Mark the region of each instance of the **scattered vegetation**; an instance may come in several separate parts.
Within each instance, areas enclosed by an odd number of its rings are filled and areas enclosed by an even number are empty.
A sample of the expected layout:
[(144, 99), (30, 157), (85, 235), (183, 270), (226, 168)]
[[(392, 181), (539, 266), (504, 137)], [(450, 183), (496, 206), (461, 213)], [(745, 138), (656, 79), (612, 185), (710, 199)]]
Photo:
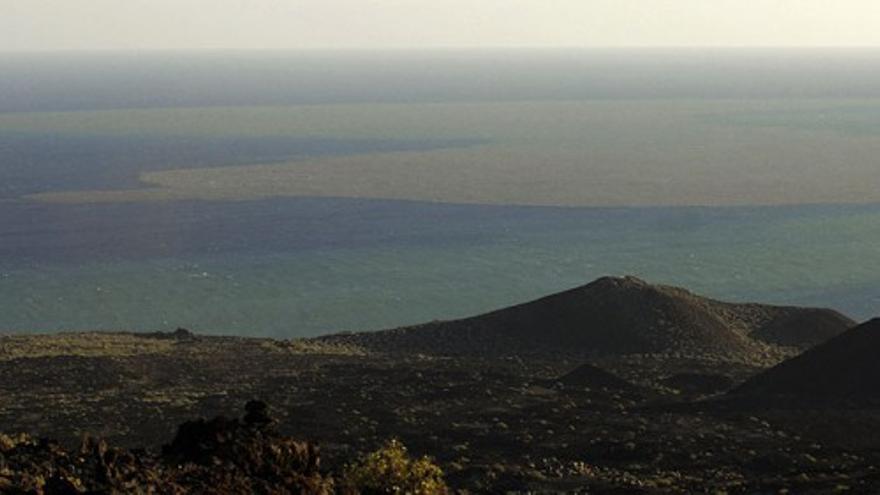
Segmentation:
[(428, 458), (412, 458), (403, 444), (391, 439), (381, 448), (364, 456), (345, 469), (338, 484), (332, 473), (320, 471), (320, 453), (314, 444), (296, 441), (277, 433), (265, 402), (252, 401), (247, 404), (245, 417), (238, 419), (229, 419), (221, 416), (210, 420), (200, 419), (181, 424), (172, 442), (164, 446), (159, 456), (140, 450), (129, 450), (110, 447), (104, 441), (85, 438), (77, 451), (69, 451), (53, 441), (35, 439), (27, 435), (0, 435), (0, 493), (42, 494), (115, 493), (209, 493), (224, 494), (257, 493), (320, 495), (336, 493), (371, 495), (440, 495), (448, 493), (441, 469)]
[(320, 457), (316, 445), (295, 440), (276, 434), (264, 403), (252, 400), (246, 407), (247, 414), (241, 419), (228, 419), (222, 416), (209, 420), (200, 419), (183, 423), (171, 443), (163, 447), (160, 456), (141, 450), (129, 450), (110, 447), (102, 440), (84, 439), (78, 451), (69, 451), (57, 443), (47, 440), (36, 440), (28, 436), (0, 436), (0, 493), (42, 494), (115, 493), (165, 493), (169, 494), (204, 493), (230, 494), (257, 493), (320, 495), (333, 493), (333, 479), (319, 471)]
[(392, 439), (379, 449), (367, 455), (357, 463), (348, 467), (343, 476), (343, 486), (348, 493), (359, 493), (363, 495), (434, 495), (448, 493), (443, 477), (443, 471), (427, 457), (413, 459), (400, 441)]
[(281, 351), (293, 354), (312, 354), (346, 356), (364, 356), (368, 354), (364, 349), (356, 345), (352, 344), (332, 342), (325, 342), (313, 339), (293, 339), (289, 340), (269, 340), (265, 341), (264, 346), (268, 349), (274, 351)]

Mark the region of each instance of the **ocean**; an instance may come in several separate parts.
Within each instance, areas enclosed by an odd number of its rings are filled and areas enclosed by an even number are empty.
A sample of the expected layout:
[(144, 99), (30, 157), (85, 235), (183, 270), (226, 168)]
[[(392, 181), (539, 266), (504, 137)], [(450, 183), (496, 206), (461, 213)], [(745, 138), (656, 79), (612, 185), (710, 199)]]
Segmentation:
[(186, 327), (199, 332), (292, 338), (345, 330), (370, 330), (475, 314), (583, 284), (599, 276), (631, 274), (723, 299), (834, 307), (860, 320), (880, 314), (880, 193), (876, 179), (880, 140), (880, 51), (521, 50), (470, 52), (187, 53), (4, 55), (0, 61), (0, 332), (29, 332), (87, 329), (154, 331)]

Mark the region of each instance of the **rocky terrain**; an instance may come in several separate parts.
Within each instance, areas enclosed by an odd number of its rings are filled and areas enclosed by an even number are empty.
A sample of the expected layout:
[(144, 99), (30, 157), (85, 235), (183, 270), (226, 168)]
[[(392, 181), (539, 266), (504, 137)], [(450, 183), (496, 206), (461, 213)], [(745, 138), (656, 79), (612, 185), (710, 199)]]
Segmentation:
[[(53, 470), (45, 479), (57, 479), (58, 466), (74, 466), (81, 474), (95, 471), (94, 448), (123, 460), (116, 472), (138, 481), (141, 473), (150, 473), (158, 487), (187, 486), (196, 491), (221, 470), (229, 494), (295, 486), (270, 473), (282, 473), (326, 488), (351, 463), (395, 438), (417, 455), (435, 458), (451, 491), (477, 493), (876, 493), (880, 487), (880, 413), (871, 403), (780, 405), (764, 397), (806, 392), (819, 375), (849, 381), (855, 373), (871, 373), (869, 357), (880, 349), (865, 326), (846, 331), (850, 321), (832, 311), (719, 303), (676, 289), (629, 279), (607, 279), (536, 302), (458, 322), (436, 323), (372, 335), (347, 334), (318, 339), (289, 341), (203, 336), (184, 331), (151, 334), (89, 333), (0, 337), (0, 432), (31, 435), (30, 440), (0, 447), (0, 482), (34, 470), (34, 463)], [(255, 417), (178, 426), (195, 418), (237, 417), (243, 404), (256, 399), (269, 403), (274, 429), (266, 435)], [(833, 340), (768, 371), (777, 361), (826, 337)], [(209, 440), (218, 430), (237, 447), (217, 449)], [(863, 381), (843, 393), (866, 396), (873, 382)], [(246, 452), (263, 452), (258, 470)], [(783, 371), (792, 366), (812, 370), (808, 373)], [(290, 456), (268, 457), (266, 452), (290, 452)], [(777, 372), (804, 379), (772, 378)], [(57, 445), (34, 439), (52, 437)]]
[(36, 440), (26, 435), (0, 436), (0, 493), (141, 493), (148, 492), (177, 494), (194, 493), (215, 493), (219, 490), (231, 493), (328, 494), (334, 490), (333, 479), (319, 473), (320, 458), (315, 445), (284, 438), (275, 432), (265, 403), (251, 400), (246, 407), (247, 413), (242, 420), (217, 417), (209, 421), (199, 419), (182, 423), (172, 441), (154, 455), (142, 450), (129, 450), (111, 447), (104, 441), (85, 437), (78, 448), (70, 451), (55, 442), (44, 439)]

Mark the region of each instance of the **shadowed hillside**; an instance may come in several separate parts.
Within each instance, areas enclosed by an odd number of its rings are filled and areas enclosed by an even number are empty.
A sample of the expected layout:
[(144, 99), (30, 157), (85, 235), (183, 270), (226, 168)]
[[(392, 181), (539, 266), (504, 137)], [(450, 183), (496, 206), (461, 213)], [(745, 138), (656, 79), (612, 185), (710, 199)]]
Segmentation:
[(352, 343), (374, 351), (413, 352), (436, 354), (532, 353), (551, 352), (609, 354), (665, 354), (755, 362), (767, 362), (787, 353), (805, 349), (834, 336), (855, 324), (852, 320), (832, 310), (720, 302), (699, 296), (680, 288), (651, 284), (633, 277), (604, 277), (586, 285), (527, 303), (466, 319), (438, 322), (373, 333), (342, 334), (321, 338), (330, 341)]
[(799, 402), (831, 402), (844, 401), (858, 403), (880, 403), (880, 361), (877, 356), (880, 351), (880, 319), (874, 319), (839, 335), (835, 338), (750, 379), (734, 392), (739, 395), (747, 397), (772, 397)]

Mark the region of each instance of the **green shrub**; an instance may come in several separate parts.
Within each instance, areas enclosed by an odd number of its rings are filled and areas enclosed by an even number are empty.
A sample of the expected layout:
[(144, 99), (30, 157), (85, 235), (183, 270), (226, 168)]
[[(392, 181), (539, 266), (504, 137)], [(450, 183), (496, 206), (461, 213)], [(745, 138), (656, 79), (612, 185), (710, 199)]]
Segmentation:
[(443, 478), (443, 471), (427, 457), (416, 459), (410, 457), (405, 446), (397, 440), (391, 440), (379, 449), (365, 456), (354, 464), (347, 467), (343, 475), (343, 485), (349, 493), (359, 493), (363, 495), (432, 495), (449, 493)]

